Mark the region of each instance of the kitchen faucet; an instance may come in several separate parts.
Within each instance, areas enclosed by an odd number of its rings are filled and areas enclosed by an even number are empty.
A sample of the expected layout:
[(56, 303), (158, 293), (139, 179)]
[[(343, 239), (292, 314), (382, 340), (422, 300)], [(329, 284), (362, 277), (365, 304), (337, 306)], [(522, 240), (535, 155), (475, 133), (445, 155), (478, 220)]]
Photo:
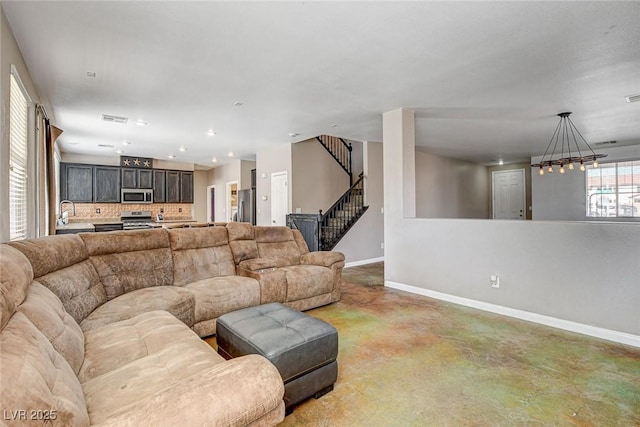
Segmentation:
[(62, 209), (62, 205), (66, 203), (70, 203), (72, 206), (72, 210), (71, 214), (74, 216), (75, 216), (75, 203), (69, 200), (61, 200), (59, 204), (59, 210), (60, 214), (59, 215), (59, 219), (64, 220), (63, 215)]

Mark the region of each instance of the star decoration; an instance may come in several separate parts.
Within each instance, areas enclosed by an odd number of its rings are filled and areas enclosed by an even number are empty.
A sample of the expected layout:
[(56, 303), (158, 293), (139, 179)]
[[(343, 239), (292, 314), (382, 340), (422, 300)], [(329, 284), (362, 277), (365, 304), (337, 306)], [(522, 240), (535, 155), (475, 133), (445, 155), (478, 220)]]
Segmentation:
[(134, 165), (138, 166), (140, 165), (140, 161), (139, 159), (135, 159), (134, 161)]
[(123, 159), (123, 163), (125, 166), (129, 166), (130, 165), (130, 161), (129, 159), (125, 159), (124, 161)]
[(144, 163), (143, 163), (145, 167), (150, 167), (151, 165), (150, 166), (150, 161), (146, 160), (145, 159)]

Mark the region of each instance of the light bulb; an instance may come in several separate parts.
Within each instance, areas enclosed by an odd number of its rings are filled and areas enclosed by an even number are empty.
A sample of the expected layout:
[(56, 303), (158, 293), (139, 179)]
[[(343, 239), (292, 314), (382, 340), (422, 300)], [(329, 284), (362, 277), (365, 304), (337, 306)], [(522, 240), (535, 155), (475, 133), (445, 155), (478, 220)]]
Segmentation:
[(560, 166), (559, 172), (562, 174), (566, 173), (565, 172), (564, 166), (562, 163)]
[(552, 165), (549, 165), (548, 169), (548, 173), (553, 173), (553, 169)]
[(544, 175), (544, 170), (542, 166), (540, 166), (539, 173), (539, 175)]
[(569, 162), (568, 166), (570, 170), (574, 170), (574, 166), (573, 162)]
[(594, 168), (598, 168), (599, 165), (597, 160), (594, 160), (593, 162), (593, 166)]

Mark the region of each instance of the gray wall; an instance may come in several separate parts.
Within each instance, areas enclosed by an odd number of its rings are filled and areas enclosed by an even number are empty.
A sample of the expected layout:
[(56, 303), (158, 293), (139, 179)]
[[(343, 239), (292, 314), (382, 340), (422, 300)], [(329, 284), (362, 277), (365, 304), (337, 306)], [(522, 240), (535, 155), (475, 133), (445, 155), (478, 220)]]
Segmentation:
[(377, 261), (384, 256), (384, 249), (380, 246), (384, 241), (384, 218), (382, 210), (384, 204), (383, 179), (383, 149), (381, 143), (369, 142), (363, 142), (363, 152), (366, 195), (366, 203), (370, 207), (350, 230), (334, 249), (345, 254), (346, 262), (359, 264), (370, 261)]
[[(271, 174), (285, 171), (288, 173), (289, 191), (289, 212), (292, 208), (291, 198), (292, 178), (291, 168), (292, 166), (292, 144), (288, 143), (283, 143), (261, 150), (256, 154), (257, 182), (257, 225), (271, 225)], [(268, 200), (262, 200), (265, 196)]]
[[(640, 342), (640, 317), (637, 310), (640, 297), (640, 223), (620, 223), (480, 220), (458, 219), (416, 219), (408, 201), (416, 192), (411, 190), (416, 178), (410, 168), (405, 168), (415, 150), (415, 140), (412, 136), (413, 114), (405, 110), (394, 110), (383, 115), (384, 149), (385, 231), (385, 283), (409, 285), (414, 288), (433, 291), (474, 301), (610, 330)], [(493, 273), (501, 277), (500, 289), (490, 288), (489, 279)]]
[(291, 170), (290, 185), (293, 205), (289, 207), (292, 212), (296, 212), (310, 214), (317, 214), (321, 208), (324, 212), (333, 205), (350, 187), (349, 176), (321, 144), (315, 139), (292, 144), (291, 151)]
[(488, 201), (490, 192), (489, 175), (486, 167), (455, 159), (438, 156), (422, 151), (416, 151), (415, 155), (416, 203), (416, 216), (423, 218), (489, 218), (490, 214)]

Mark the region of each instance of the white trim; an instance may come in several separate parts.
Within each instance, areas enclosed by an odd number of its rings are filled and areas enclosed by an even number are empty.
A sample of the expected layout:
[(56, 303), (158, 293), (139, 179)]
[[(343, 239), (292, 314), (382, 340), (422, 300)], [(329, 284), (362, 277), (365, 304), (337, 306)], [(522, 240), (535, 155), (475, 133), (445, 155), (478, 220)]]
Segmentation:
[(384, 257), (380, 257), (376, 258), (366, 259), (362, 260), (345, 263), (345, 268), (353, 267), (370, 264), (384, 261)]
[(547, 316), (539, 314), (478, 301), (430, 290), (400, 283), (391, 281), (385, 281), (385, 286), (395, 289), (445, 301), (498, 314), (577, 333), (607, 340), (640, 348), (640, 336), (593, 326)]

